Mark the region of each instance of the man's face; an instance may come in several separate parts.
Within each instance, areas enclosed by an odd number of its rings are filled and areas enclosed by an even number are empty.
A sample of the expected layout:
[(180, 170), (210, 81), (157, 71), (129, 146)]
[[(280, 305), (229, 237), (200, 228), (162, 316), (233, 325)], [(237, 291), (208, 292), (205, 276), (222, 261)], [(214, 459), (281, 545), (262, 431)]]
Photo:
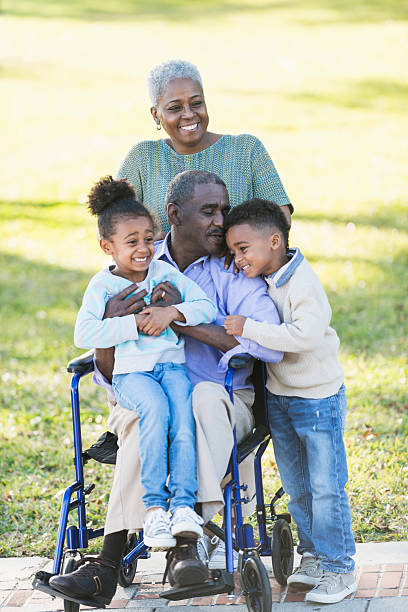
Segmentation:
[(225, 249), (224, 230), (223, 228), (224, 218), (230, 209), (228, 193), (224, 186), (212, 183), (210, 184), (198, 184), (195, 188), (193, 198), (183, 206), (183, 233), (189, 241), (194, 243), (194, 249), (196, 252), (197, 258), (206, 255), (221, 255)]

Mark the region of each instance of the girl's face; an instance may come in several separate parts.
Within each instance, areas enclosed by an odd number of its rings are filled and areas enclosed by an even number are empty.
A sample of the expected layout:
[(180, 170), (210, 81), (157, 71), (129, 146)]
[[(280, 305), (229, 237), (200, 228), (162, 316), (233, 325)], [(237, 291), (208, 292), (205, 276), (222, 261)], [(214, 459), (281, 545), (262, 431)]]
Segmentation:
[(116, 267), (113, 271), (114, 274), (121, 276), (133, 282), (142, 282), (146, 277), (149, 265), (152, 260), (154, 253), (154, 232), (152, 223), (150, 219), (141, 215), (140, 217), (120, 217), (116, 223), (114, 232), (109, 239), (101, 238), (100, 245), (103, 251), (113, 257)]
[(152, 107), (151, 112), (156, 122), (160, 122), (168, 135), (176, 152), (183, 154), (187, 154), (200, 151), (207, 146), (207, 130), (209, 119), (202, 89), (200, 85), (190, 78), (177, 78), (171, 80), (159, 101), (156, 107)]

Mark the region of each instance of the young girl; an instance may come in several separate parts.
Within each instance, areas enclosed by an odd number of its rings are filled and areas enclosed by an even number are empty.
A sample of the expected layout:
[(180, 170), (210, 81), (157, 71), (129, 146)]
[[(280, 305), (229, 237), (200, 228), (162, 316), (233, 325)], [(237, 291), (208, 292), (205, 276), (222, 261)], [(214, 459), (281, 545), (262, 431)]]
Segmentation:
[[(140, 436), (141, 479), (145, 491), (143, 499), (146, 510), (144, 525), (144, 541), (147, 546), (170, 547), (176, 544), (175, 536), (198, 537), (202, 535), (202, 519), (193, 510), (197, 491), (195, 444), (195, 430), (191, 405), (191, 385), (185, 368), (184, 341), (169, 326), (174, 321), (183, 325), (195, 325), (215, 321), (216, 307), (196, 284), (167, 263), (154, 260), (154, 223), (147, 209), (137, 201), (134, 189), (126, 180), (114, 180), (110, 177), (104, 177), (96, 184), (89, 194), (89, 210), (97, 217), (101, 249), (115, 261), (92, 278), (85, 293), (75, 326), (74, 343), (80, 348), (107, 348), (115, 345), (115, 360), (112, 384), (116, 399), (122, 407), (136, 412), (139, 418)], [(137, 292), (145, 288), (147, 307), (139, 312), (121, 317), (103, 319), (106, 301), (132, 283), (138, 283)], [(168, 307), (150, 305), (150, 297), (155, 286), (166, 281), (171, 282), (180, 291), (182, 303)], [(170, 474), (167, 489), (168, 457)]]

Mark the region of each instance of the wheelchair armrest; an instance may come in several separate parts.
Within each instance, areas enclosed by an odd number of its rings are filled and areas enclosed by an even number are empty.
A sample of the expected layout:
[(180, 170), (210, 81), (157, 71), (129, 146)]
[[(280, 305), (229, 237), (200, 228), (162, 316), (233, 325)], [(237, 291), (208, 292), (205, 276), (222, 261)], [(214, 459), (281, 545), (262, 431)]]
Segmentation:
[(73, 373), (88, 374), (94, 370), (94, 364), (93, 359), (94, 355), (94, 351), (92, 348), (91, 350), (70, 361), (67, 366), (67, 372)]
[(230, 358), (228, 365), (230, 369), (231, 368), (235, 370), (239, 370), (247, 368), (253, 362), (254, 358), (250, 355), (246, 353), (237, 354)]
[(242, 461), (255, 449), (264, 441), (270, 438), (270, 433), (268, 429), (263, 425), (258, 425), (254, 431), (238, 445), (237, 449), (238, 451), (238, 462)]

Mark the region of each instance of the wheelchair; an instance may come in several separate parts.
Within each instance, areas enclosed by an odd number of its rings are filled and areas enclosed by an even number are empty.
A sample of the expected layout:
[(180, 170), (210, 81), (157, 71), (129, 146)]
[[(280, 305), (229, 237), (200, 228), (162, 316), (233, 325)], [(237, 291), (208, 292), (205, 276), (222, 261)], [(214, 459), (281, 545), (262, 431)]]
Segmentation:
[[(287, 577), (292, 573), (294, 556), (290, 513), (276, 514), (275, 505), (284, 494), (282, 486), (274, 495), (269, 504), (265, 504), (261, 466), (261, 459), (270, 441), (270, 436), (266, 406), (265, 365), (255, 360), (252, 378), (255, 390), (255, 402), (253, 408), (256, 426), (250, 436), (238, 445), (234, 428), (234, 442), (227, 474), (230, 478), (224, 489), (224, 529), (211, 521), (204, 526), (226, 543), (226, 570), (210, 570), (210, 578), (201, 584), (178, 587), (163, 592), (160, 596), (174, 601), (195, 597), (225, 593), (232, 594), (235, 588), (233, 550), (239, 553), (238, 572), (243, 593), (249, 612), (271, 612), (272, 598), (267, 570), (261, 560), (262, 556), (271, 556), (274, 576), (280, 585), (286, 585)], [(67, 367), (68, 372), (73, 374), (71, 382), (71, 395), (76, 481), (66, 488), (62, 500), (52, 572), (38, 571), (34, 578), (33, 587), (54, 597), (64, 597), (64, 612), (79, 612), (80, 604), (95, 607), (94, 601), (73, 599), (54, 590), (49, 583), (50, 577), (63, 573), (69, 573), (75, 569), (75, 557), (87, 548), (89, 540), (103, 536), (104, 530), (88, 528), (86, 524), (86, 499), (95, 487), (94, 483), (84, 486), (84, 465), (91, 459), (104, 463), (115, 464), (117, 448), (117, 437), (109, 432), (104, 433), (89, 449), (82, 451), (79, 393), (79, 380), (94, 370), (93, 350), (70, 361)], [(250, 501), (245, 495), (247, 485), (241, 485), (239, 478), (239, 463), (249, 456), (255, 449), (254, 470), (256, 493), (256, 518), (259, 537), (256, 545), (252, 525), (243, 521), (241, 505)], [(150, 549), (143, 543), (143, 532), (129, 535), (122, 560), (119, 575), (119, 584), (124, 587), (131, 585), (137, 570), (138, 559), (150, 558)], [(225, 379), (225, 387), (233, 402), (233, 372), (247, 367), (253, 358), (245, 354), (231, 357)], [(69, 513), (77, 508), (78, 524), (67, 526)], [(270, 537), (267, 533), (267, 523), (273, 523)]]

